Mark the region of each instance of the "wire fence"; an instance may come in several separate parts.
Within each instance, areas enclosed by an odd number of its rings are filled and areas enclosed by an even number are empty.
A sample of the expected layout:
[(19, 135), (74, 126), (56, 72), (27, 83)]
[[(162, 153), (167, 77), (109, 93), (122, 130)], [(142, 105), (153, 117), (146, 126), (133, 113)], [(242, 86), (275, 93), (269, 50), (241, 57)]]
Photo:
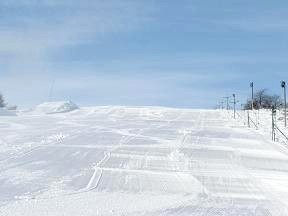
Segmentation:
[[(278, 112), (275, 110), (261, 110), (263, 111), (255, 110), (237, 110), (235, 113), (236, 119), (241, 119), (244, 125), (250, 128), (253, 128), (262, 132), (264, 132), (264, 134), (271, 135), (273, 141), (276, 141), (284, 143), (288, 146), (288, 130), (284, 125), (285, 115), (281, 114), (283, 110), (278, 110)], [(280, 124), (283, 124), (283, 127), (279, 127)]]
[(277, 125), (274, 125), (275, 129), (284, 137), (287, 143), (288, 143), (288, 136), (284, 134), (284, 132), (279, 129)]

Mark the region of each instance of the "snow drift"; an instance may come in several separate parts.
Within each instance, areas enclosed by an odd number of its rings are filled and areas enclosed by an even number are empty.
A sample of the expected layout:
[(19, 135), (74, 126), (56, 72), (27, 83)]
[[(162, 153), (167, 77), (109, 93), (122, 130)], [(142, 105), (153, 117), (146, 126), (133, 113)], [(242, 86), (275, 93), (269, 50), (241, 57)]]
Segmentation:
[(69, 112), (80, 108), (77, 105), (70, 101), (60, 101), (58, 102), (45, 102), (37, 106), (36, 107), (33, 111), (39, 113), (51, 114), (58, 113), (62, 113)]

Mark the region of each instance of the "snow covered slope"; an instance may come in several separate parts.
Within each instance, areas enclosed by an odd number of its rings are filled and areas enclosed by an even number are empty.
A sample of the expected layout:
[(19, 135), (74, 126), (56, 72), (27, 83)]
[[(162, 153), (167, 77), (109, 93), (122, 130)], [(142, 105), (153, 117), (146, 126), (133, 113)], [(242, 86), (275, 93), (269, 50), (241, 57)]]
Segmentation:
[(73, 112), (56, 115), (33, 115), (23, 113), (16, 118), (0, 118), (0, 216), (84, 216), (107, 215), (190, 215), (265, 216), (269, 215), (282, 216), (288, 215), (288, 153), (286, 149), (270, 141), (268, 136), (243, 126), (239, 120), (232, 121), (229, 115), (223, 111), (135, 107), (97, 107), (93, 108), (82, 108)]
[(40, 113), (51, 114), (60, 113), (69, 112), (78, 109), (78, 106), (72, 102), (70, 101), (61, 101), (57, 102), (45, 102), (35, 107), (37, 108), (33, 109), (33, 112)]

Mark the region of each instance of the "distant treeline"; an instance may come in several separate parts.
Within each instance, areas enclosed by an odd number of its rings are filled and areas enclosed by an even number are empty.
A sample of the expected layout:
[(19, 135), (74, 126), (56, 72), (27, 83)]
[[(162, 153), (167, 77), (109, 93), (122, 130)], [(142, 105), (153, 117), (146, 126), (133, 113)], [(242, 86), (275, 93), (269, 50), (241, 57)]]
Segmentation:
[[(273, 107), (271, 106), (275, 106), (278, 107), (282, 105), (282, 101), (280, 96), (275, 94), (272, 95), (267, 92), (267, 89), (263, 89), (258, 91), (254, 94), (253, 105), (253, 109), (269, 109)], [(247, 110), (248, 109), (252, 109), (252, 99), (250, 99), (245, 103), (243, 108)]]
[(9, 110), (16, 110), (17, 108), (18, 107), (14, 105), (12, 106), (7, 104), (5, 101), (3, 94), (0, 93), (0, 108), (4, 108), (4, 107)]

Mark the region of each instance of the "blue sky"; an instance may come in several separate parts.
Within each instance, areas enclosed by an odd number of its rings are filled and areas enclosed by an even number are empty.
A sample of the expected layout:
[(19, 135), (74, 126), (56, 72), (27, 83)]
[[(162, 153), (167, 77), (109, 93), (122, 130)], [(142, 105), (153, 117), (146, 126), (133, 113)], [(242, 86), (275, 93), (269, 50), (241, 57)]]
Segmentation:
[[(48, 100), (71, 100), (80, 105), (131, 105), (140, 106), (144, 105), (201, 108), (212, 108), (225, 96), (236, 93), (242, 104), (249, 95), (249, 81), (254, 80), (256, 89), (267, 88), (272, 93), (281, 94), (280, 80), (288, 80), (288, 2), (284, 0), (271, 1), (265, 0), (183, 0), (177, 1), (161, 0), (6, 0), (0, 0), (0, 89), (10, 104), (16, 104), (22, 107), (29, 107)], [(51, 99), (48, 97), (53, 82), (54, 86)]]

